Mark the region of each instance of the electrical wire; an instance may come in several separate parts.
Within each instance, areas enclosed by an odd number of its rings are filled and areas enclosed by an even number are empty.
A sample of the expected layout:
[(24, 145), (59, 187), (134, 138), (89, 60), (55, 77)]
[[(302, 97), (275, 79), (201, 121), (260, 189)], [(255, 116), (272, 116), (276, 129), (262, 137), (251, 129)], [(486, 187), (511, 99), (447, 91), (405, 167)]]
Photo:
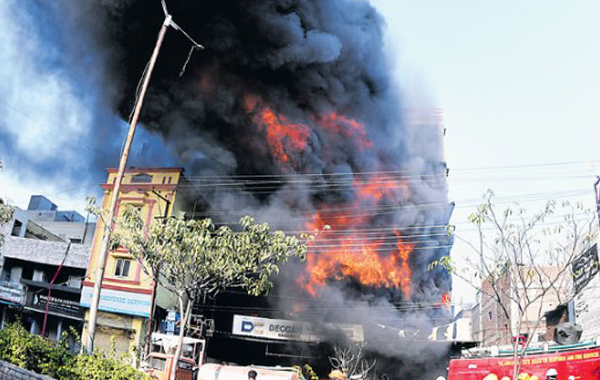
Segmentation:
[[(261, 174), (253, 175), (249, 174), (229, 175), (211, 175), (191, 176), (185, 178), (198, 179), (220, 179), (273, 178), (315, 177), (319, 177), (356, 176), (364, 175), (369, 176), (387, 174), (395, 174), (402, 175), (407, 173), (422, 172), (422, 170), (408, 169), (398, 169), (400, 170), (366, 171), (358, 171), (350, 173), (303, 173), (281, 174)], [(592, 164), (600, 164), (600, 160), (589, 160), (587, 161), (572, 161), (534, 164), (516, 165), (463, 168), (451, 168), (451, 172), (459, 171), (479, 171), (484, 170), (488, 171), (499, 170), (505, 170), (523, 168), (533, 168), (571, 165)]]

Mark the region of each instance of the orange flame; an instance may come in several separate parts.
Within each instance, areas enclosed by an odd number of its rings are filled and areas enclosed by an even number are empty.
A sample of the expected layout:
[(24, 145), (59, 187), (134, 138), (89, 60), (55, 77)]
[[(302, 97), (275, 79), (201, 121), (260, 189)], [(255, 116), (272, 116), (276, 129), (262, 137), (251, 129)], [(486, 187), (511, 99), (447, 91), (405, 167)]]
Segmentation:
[(293, 123), (287, 120), (285, 116), (277, 114), (272, 110), (266, 107), (258, 109), (258, 101), (257, 97), (247, 96), (245, 103), (246, 108), (253, 113), (253, 123), (266, 133), (267, 144), (271, 153), (278, 164), (282, 167), (297, 167), (299, 163), (292, 160), (300, 155), (298, 154), (306, 149), (310, 135), (310, 129), (307, 125), (299, 123)]
[[(410, 298), (411, 271), (409, 261), (414, 244), (404, 241), (399, 231), (393, 231), (394, 234), (366, 235), (355, 232), (359, 226), (370, 223), (372, 215), (364, 208), (364, 204), (376, 206), (388, 204), (398, 204), (401, 198), (407, 197), (408, 185), (394, 178), (383, 176), (371, 176), (355, 180), (353, 184), (356, 200), (348, 205), (348, 209), (356, 209), (355, 215), (348, 215), (327, 205), (321, 206), (321, 211), (311, 216), (312, 221), (305, 226), (310, 230), (320, 230), (326, 225), (334, 225), (334, 233), (324, 235), (312, 244), (309, 250), (306, 270), (297, 281), (308, 293), (314, 296), (329, 282), (350, 278), (365, 286), (401, 289), (405, 300)], [(307, 148), (311, 134), (311, 128), (305, 124), (292, 122), (268, 107), (256, 96), (248, 95), (244, 100), (245, 107), (251, 113), (253, 123), (265, 133), (268, 147), (271, 154), (280, 167), (296, 169), (300, 166), (299, 158)], [(362, 150), (374, 148), (363, 125), (356, 120), (331, 112), (312, 121), (321, 127), (322, 134), (332, 133), (343, 136), (347, 142)]]
[(299, 281), (311, 295), (318, 296), (318, 289), (325, 286), (328, 281), (338, 281), (348, 277), (358, 281), (361, 285), (376, 287), (397, 288), (401, 289), (405, 299), (410, 299), (410, 280), (411, 272), (409, 264), (409, 259), (414, 245), (406, 243), (399, 237), (396, 243), (398, 248), (392, 250), (385, 256), (380, 252), (381, 244), (363, 241), (357, 242), (352, 239), (361, 240), (355, 235), (351, 235), (344, 239), (324, 239), (333, 245), (339, 245), (339, 248), (319, 250), (319, 248), (311, 249), (312, 253), (307, 256), (307, 272)]
[[(285, 168), (291, 166), (295, 168), (300, 165), (292, 160), (300, 153), (306, 150), (311, 133), (310, 127), (305, 124), (291, 122), (284, 116), (277, 113), (268, 107), (262, 105), (262, 101), (256, 95), (245, 95), (244, 106), (252, 115), (252, 122), (266, 133), (267, 141), (270, 152), (280, 166)], [(313, 121), (325, 132), (343, 135), (347, 141), (362, 150), (373, 148), (373, 144), (368, 138), (364, 125), (353, 119), (331, 112)]]
[[(405, 300), (410, 298), (411, 273), (409, 261), (415, 244), (404, 241), (399, 231), (394, 230), (392, 234), (359, 234), (355, 228), (369, 222), (371, 215), (364, 211), (359, 211), (353, 215), (342, 215), (325, 207), (322, 211), (314, 216), (313, 222), (307, 223), (308, 230), (320, 230), (327, 224), (334, 225), (334, 231), (321, 237), (309, 247), (309, 253), (307, 257), (307, 271), (298, 279), (298, 283), (311, 295), (318, 296), (319, 290), (329, 282), (350, 278), (365, 286), (393, 288), (401, 289)], [(374, 176), (370, 181), (363, 183), (354, 182), (357, 197), (356, 206), (369, 200), (376, 205), (386, 196), (396, 200), (396, 189), (406, 190), (406, 184)]]
[(335, 133), (344, 135), (348, 140), (353, 142), (360, 150), (372, 148), (373, 146), (372, 142), (368, 139), (366, 131), (363, 124), (360, 123), (355, 120), (331, 112), (321, 118), (321, 125), (325, 129)]
[(447, 292), (443, 294), (441, 300), (442, 305), (444, 305), (449, 311), (451, 307), (451, 297), (449, 293)]

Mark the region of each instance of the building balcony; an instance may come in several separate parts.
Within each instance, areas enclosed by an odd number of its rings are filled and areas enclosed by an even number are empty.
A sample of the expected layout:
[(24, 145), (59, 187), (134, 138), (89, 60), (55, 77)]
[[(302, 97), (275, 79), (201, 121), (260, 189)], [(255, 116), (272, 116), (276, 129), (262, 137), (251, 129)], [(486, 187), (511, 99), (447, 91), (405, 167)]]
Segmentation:
[[(55, 284), (52, 288), (53, 291), (57, 291), (62, 292), (76, 294), (81, 295), (81, 288), (72, 286), (59, 284)], [(21, 279), (21, 283), (31, 287), (35, 287), (40, 288), (47, 289), (51, 286), (48, 282), (42, 281), (38, 281), (25, 279)]]

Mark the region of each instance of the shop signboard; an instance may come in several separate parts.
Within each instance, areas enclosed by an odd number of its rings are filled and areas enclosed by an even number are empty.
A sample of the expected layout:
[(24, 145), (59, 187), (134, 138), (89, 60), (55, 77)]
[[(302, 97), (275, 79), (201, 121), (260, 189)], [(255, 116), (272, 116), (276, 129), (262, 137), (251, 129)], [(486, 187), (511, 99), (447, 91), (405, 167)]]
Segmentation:
[[(51, 296), (50, 301), (48, 305), (48, 310), (51, 311), (73, 315), (78, 316), (82, 315), (82, 310), (80, 306), (78, 301), (67, 300)], [(31, 306), (38, 309), (45, 309), (49, 297), (45, 294), (34, 294), (31, 298)]]
[(329, 335), (337, 333), (346, 335), (348, 339), (357, 342), (364, 342), (364, 333), (362, 325), (340, 324), (315, 324), (308, 322), (274, 319), (263, 318), (239, 315), (234, 315), (232, 333), (235, 335), (274, 340), (296, 341), (311, 342), (317, 343), (326, 340)]
[[(125, 291), (121, 290), (109, 289), (102, 288), (100, 297), (99, 310), (103, 311), (124, 314), (149, 318), (152, 301), (151, 294)], [(80, 306), (87, 308), (90, 307), (93, 295), (93, 288), (89, 286), (83, 286)]]
[(17, 283), (13, 283), (6, 281), (0, 281), (0, 299), (21, 305), (25, 305), (26, 295), (26, 288), (23, 284)]

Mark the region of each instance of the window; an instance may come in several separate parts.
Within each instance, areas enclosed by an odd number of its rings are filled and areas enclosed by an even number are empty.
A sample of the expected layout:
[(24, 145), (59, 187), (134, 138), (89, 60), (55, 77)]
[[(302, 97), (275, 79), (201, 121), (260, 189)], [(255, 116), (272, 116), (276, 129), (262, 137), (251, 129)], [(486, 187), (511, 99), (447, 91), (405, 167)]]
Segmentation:
[(119, 206), (118, 210), (118, 214), (119, 216), (123, 216), (124, 211), (129, 207), (134, 209), (138, 212), (140, 216), (142, 216), (143, 204), (131, 203), (126, 202), (122, 202)]
[(46, 282), (46, 275), (44, 271), (39, 269), (34, 269), (33, 271), (33, 275), (32, 279), (33, 281), (42, 282)]
[(159, 370), (161, 371), (165, 369), (166, 359), (161, 358), (157, 357), (150, 357), (149, 363), (149, 367), (155, 369)]
[(117, 277), (126, 278), (129, 276), (129, 272), (131, 263), (131, 260), (127, 259), (122, 259), (120, 258), (116, 260), (115, 271), (115, 272), (114, 276)]
[(492, 311), (489, 311), (488, 314), (490, 321), (492, 319), (493, 315)]
[(11, 236), (14, 236), (19, 237), (21, 233), (22, 223), (21, 221), (17, 220), (15, 220), (11, 234)]
[(152, 176), (148, 174), (136, 174), (131, 177), (131, 183), (151, 183), (152, 181)]
[(75, 275), (69, 275), (67, 286), (75, 288), (81, 288), (82, 283), (82, 279), (81, 276)]
[(11, 274), (11, 272), (9, 268), (5, 267), (2, 270), (0, 277), (0, 281), (3, 281), (10, 282)]

